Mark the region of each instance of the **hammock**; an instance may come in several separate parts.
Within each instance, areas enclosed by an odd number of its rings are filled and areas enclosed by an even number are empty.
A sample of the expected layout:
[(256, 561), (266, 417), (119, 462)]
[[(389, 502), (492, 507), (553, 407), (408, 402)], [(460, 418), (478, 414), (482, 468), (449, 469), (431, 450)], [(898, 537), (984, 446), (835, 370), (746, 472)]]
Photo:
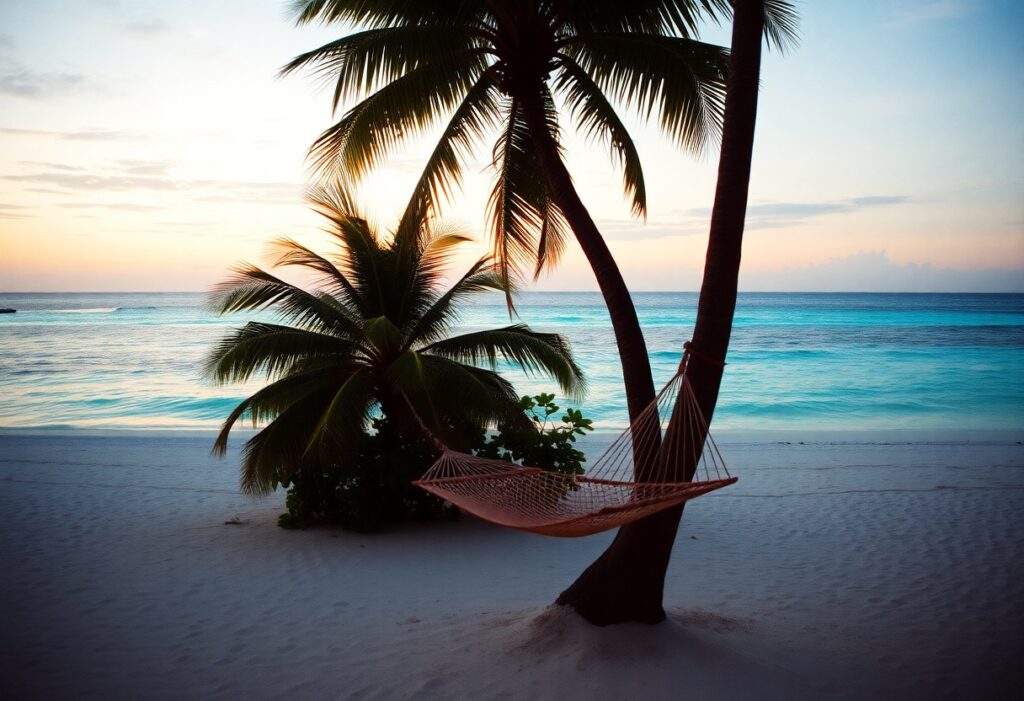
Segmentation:
[[(550, 536), (575, 537), (589, 535), (626, 524), (738, 481), (730, 476), (700, 410), (686, 374), (688, 351), (678, 372), (631, 425), (595, 461), (585, 475), (574, 475), (520, 465), (505, 460), (482, 458), (451, 450), (443, 445), (440, 457), (415, 485), (483, 519), (502, 526)], [(696, 481), (681, 481), (690, 473)]]

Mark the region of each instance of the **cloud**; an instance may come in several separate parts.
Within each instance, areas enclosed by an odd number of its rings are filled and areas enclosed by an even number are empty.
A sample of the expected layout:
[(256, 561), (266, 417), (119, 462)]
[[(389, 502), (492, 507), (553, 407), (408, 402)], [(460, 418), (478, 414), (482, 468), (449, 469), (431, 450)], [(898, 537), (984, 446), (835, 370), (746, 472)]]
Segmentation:
[(61, 131), (15, 128), (0, 128), (0, 134), (11, 136), (32, 137), (44, 137), (72, 141), (98, 142), (111, 141), (143, 140), (148, 137), (140, 133), (122, 130), (98, 129), (86, 129), (70, 131)]
[(80, 171), (84, 170), (83, 168), (66, 164), (53, 162), (33, 161), (19, 161), (20, 165), (35, 167), (73, 172), (74, 171)]
[(201, 221), (159, 221), (154, 224), (161, 227), (168, 227), (177, 229), (184, 228), (199, 228), (212, 226), (213, 222)]
[(95, 142), (110, 141), (141, 140), (147, 137), (137, 132), (121, 130), (99, 129), (86, 129), (77, 131), (65, 132), (53, 132), (54, 135), (62, 139), (73, 141)]
[(0, 33), (0, 48), (6, 49), (10, 49), (15, 47), (15, 41), (13, 37), (9, 34), (4, 33)]
[(77, 209), (100, 208), (131, 212), (147, 212), (165, 209), (164, 207), (149, 205), (143, 205), (131, 203), (110, 203), (88, 202), (71, 202), (67, 203), (61, 203), (56, 206), (67, 209)]
[(125, 30), (130, 34), (146, 37), (150, 37), (168, 32), (169, 26), (164, 20), (158, 19), (151, 20), (139, 21), (131, 22), (125, 26)]
[(131, 159), (123, 159), (116, 162), (119, 168), (124, 172), (131, 175), (151, 176), (166, 175), (173, 164), (173, 161), (164, 160), (158, 161), (151, 161)]
[(42, 172), (23, 175), (7, 175), (2, 178), (11, 181), (55, 186), (70, 191), (108, 191), (148, 190), (167, 191), (185, 189), (189, 187), (190, 183), (162, 177), (119, 175), (101, 175), (85, 173), (53, 172)]
[[(797, 226), (813, 218), (824, 216), (857, 212), (865, 209), (896, 205), (912, 201), (906, 196), (862, 196), (849, 199), (826, 202), (773, 202), (752, 204), (747, 207), (746, 230), (779, 228)], [(602, 234), (610, 240), (628, 239), (632, 240), (655, 239), (707, 233), (711, 208), (694, 208), (670, 212), (671, 218), (663, 221), (645, 223), (634, 219), (602, 219), (597, 222)]]
[[(746, 225), (747, 230), (788, 227), (801, 224), (810, 219), (822, 216), (853, 213), (864, 209), (902, 204), (911, 201), (907, 196), (863, 196), (850, 199), (825, 202), (775, 202), (750, 204), (747, 208)], [(688, 209), (685, 214), (706, 219), (710, 217), (711, 208)]]
[(29, 187), (24, 189), (24, 191), (29, 192), (33, 192), (42, 194), (61, 195), (67, 194), (65, 192), (48, 188), (43, 188)]
[(30, 208), (24, 205), (6, 204), (0, 202), (0, 219), (22, 219), (29, 218), (33, 216), (22, 211)]
[(599, 219), (596, 223), (603, 237), (609, 240), (634, 240), (657, 239), (698, 234), (707, 232), (707, 223), (691, 219), (685, 220), (681, 219), (677, 222), (652, 223), (634, 219)]
[(231, 200), (253, 204), (295, 203), (300, 201), (304, 188), (301, 184), (284, 182), (264, 182), (230, 181), (216, 182), (208, 181), (208, 187), (219, 191)]
[(866, 196), (850, 199), (849, 203), (855, 207), (861, 208), (875, 206), (883, 206), (897, 204), (907, 203), (911, 199), (905, 196)]
[[(41, 170), (27, 174), (1, 176), (5, 180), (54, 186), (67, 191), (110, 191), (153, 190), (164, 191), (184, 189), (190, 186), (190, 182), (169, 177), (168, 171), (173, 163), (169, 160), (151, 161), (134, 159), (120, 159), (110, 166), (97, 172), (57, 163), (24, 161), (21, 164), (42, 166)], [(205, 183), (210, 181), (199, 181)]]
[(789, 267), (767, 271), (741, 271), (741, 289), (749, 291), (809, 291), (842, 292), (876, 291), (889, 292), (1024, 292), (1024, 269), (982, 269), (970, 270), (934, 267), (928, 264), (895, 264), (885, 251), (864, 251), (852, 255), (802, 267)]
[(96, 192), (130, 192), (139, 191), (162, 192), (190, 192), (196, 200), (218, 202), (243, 202), (249, 204), (263, 204), (294, 203), (299, 202), (303, 187), (297, 183), (265, 181), (224, 181), (204, 179), (185, 179), (173, 177), (170, 172), (173, 161), (119, 160), (105, 170), (92, 171), (76, 170), (69, 167), (49, 167), (31, 173), (0, 176), (2, 180), (29, 185), (26, 189), (55, 192), (61, 194)]
[(0, 94), (31, 99), (43, 99), (76, 91), (88, 82), (86, 77), (79, 73), (61, 73), (39, 72), (18, 64), (11, 64), (0, 68)]

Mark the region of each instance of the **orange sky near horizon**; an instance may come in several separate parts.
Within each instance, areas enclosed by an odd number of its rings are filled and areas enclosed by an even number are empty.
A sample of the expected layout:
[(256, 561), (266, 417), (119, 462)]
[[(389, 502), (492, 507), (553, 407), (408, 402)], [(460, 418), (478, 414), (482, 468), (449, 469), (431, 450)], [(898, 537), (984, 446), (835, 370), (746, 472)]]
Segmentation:
[[(330, 121), (329, 95), (308, 76), (274, 77), (278, 67), (296, 53), (335, 37), (339, 28), (293, 28), (279, 2), (248, 6), (246, 14), (201, 3), (139, 4), (116, 11), (99, 3), (74, 1), (6, 4), (0, 15), (0, 291), (203, 290), (216, 283), (238, 259), (262, 261), (268, 240), (287, 234), (320, 249), (327, 243), (303, 202), (305, 148)], [(791, 55), (766, 57), (741, 284), (747, 290), (1024, 291), (1024, 96), (1005, 92), (1024, 66), (1024, 52), (997, 19), (1006, 4), (878, 0), (852, 8), (836, 3), (803, 3), (803, 41)], [(569, 137), (569, 163), (579, 188), (634, 290), (691, 290), (699, 288), (718, 154), (685, 155), (654, 130), (629, 117), (644, 163), (649, 195), (648, 221), (632, 220), (605, 147)], [(393, 223), (433, 141), (426, 133), (365, 181), (359, 194), (374, 219)], [(485, 204), (492, 177), (484, 148), (459, 195), (447, 206), (445, 218), (481, 239), (465, 258), (486, 252)], [(559, 268), (538, 280), (537, 289), (595, 289), (594, 278), (573, 245)], [(727, 41), (727, 31), (711, 28), (708, 40)], [(948, 50), (950, 35), (960, 37), (960, 49)], [(864, 35), (876, 43), (865, 53)]]

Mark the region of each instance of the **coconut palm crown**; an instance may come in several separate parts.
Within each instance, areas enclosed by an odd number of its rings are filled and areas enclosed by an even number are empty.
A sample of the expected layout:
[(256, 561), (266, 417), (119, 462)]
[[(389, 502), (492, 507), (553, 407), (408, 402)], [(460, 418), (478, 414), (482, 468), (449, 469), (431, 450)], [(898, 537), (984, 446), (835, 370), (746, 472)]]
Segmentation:
[(208, 356), (207, 373), (219, 383), (242, 382), (262, 373), (270, 383), (241, 402), (228, 416), (215, 443), (215, 453), (224, 454), (229, 433), (240, 418), (265, 426), (244, 445), (241, 484), (248, 493), (268, 493), (305, 460), (316, 457), (338, 460), (368, 426), (372, 417), (382, 413), (409, 435), (427, 430), (443, 439), (461, 428), (525, 420), (514, 387), (493, 369), (500, 358), (532, 374), (548, 375), (569, 396), (580, 397), (585, 388), (582, 372), (574, 362), (568, 342), (560, 335), (535, 332), (523, 324), (450, 336), (461, 301), (488, 290), (507, 291), (508, 286), (488, 257), (479, 259), (447, 289), (444, 276), (454, 250), (468, 238), (421, 220), (418, 227), (383, 236), (358, 214), (343, 186), (337, 184), (312, 190), (309, 198), (315, 209), (329, 221), (328, 232), (338, 247), (332, 256), (321, 255), (291, 239), (276, 240), (276, 267), (295, 266), (317, 276), (318, 288), (311, 292), (252, 265), (242, 265), (212, 293), (211, 304), (219, 313), (274, 310), (282, 323), (251, 321), (223, 338)]
[(489, 205), (495, 254), (504, 274), (532, 267), (535, 274), (559, 259), (568, 225), (578, 227), (545, 176), (545, 163), (537, 155), (538, 123), (560, 142), (556, 97), (562, 101), (580, 132), (605, 144), (622, 168), (624, 187), (635, 215), (646, 214), (646, 189), (639, 153), (615, 106), (635, 109), (643, 118), (655, 117), (664, 131), (684, 147), (697, 152), (716, 140), (722, 117), (726, 50), (694, 39), (700, 17), (729, 8), (725, 0), (678, 1), (674, 0), (466, 0), (447, 2), (410, 2), (406, 0), (299, 0), (293, 4), (298, 23), (339, 23), (366, 28), (296, 57), (282, 69), (283, 74), (307, 67), (334, 84), (334, 107), (358, 99), (310, 148), (314, 167), (358, 178), (381, 162), (404, 139), (443, 123), (440, 138), (413, 192), (406, 215), (413, 222), (461, 183), (463, 165), (491, 133), (498, 135), (492, 153), (497, 174)]

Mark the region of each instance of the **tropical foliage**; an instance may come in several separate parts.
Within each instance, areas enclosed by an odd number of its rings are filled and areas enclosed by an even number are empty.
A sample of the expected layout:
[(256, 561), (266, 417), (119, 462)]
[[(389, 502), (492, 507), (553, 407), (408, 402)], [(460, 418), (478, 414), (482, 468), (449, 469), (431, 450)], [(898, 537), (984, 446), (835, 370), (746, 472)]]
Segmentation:
[[(407, 137), (439, 129), (440, 137), (413, 191), (402, 224), (411, 226), (460, 185), (464, 166), (485, 142), (492, 142), (496, 176), (489, 203), (493, 249), (500, 273), (508, 280), (531, 270), (535, 275), (557, 262), (566, 245), (566, 229), (571, 229), (590, 265), (607, 304), (621, 359), (630, 420), (635, 420), (655, 396), (646, 344), (626, 283), (575, 187), (564, 162), (558, 106), (565, 107), (578, 131), (607, 147), (622, 170), (625, 192), (636, 215), (646, 214), (646, 188), (639, 153), (619, 114), (627, 109), (656, 124), (683, 147), (698, 152), (716, 141), (724, 111), (726, 50), (698, 41), (696, 27), (703, 17), (717, 18), (730, 12), (730, 0), (461, 0), (457, 2), (411, 2), (407, 0), (295, 0), (294, 9), (298, 23), (337, 23), (358, 30), (299, 56), (283, 68), (284, 73), (306, 68), (333, 85), (334, 107), (347, 106), (340, 119), (317, 139), (311, 149), (312, 163), (318, 170), (337, 172), (354, 181), (388, 157)], [(769, 36), (781, 41), (795, 20), (789, 6), (781, 0), (769, 0), (764, 4)]]
[(578, 438), (593, 430), (592, 421), (585, 418), (579, 409), (567, 408), (559, 418), (560, 408), (554, 401), (555, 395), (548, 393), (521, 397), (521, 408), (531, 421), (525, 426), (520, 422), (503, 426), (493, 435), (485, 439), (483, 445), (475, 451), (477, 455), (513, 461), (522, 464), (572, 474), (584, 474), (585, 453), (575, 446)]
[(586, 385), (564, 337), (536, 332), (523, 323), (451, 336), (459, 305), (481, 292), (510, 289), (487, 257), (476, 261), (449, 287), (444, 280), (453, 252), (468, 238), (421, 220), (417, 226), (385, 237), (359, 216), (343, 185), (336, 183), (314, 189), (309, 199), (326, 221), (337, 251), (326, 257), (291, 239), (278, 239), (276, 267), (296, 267), (317, 279), (317, 289), (309, 291), (258, 267), (244, 264), (212, 294), (212, 305), (219, 313), (272, 310), (280, 322), (251, 321), (222, 339), (208, 358), (208, 372), (218, 383), (243, 382), (262, 374), (270, 383), (241, 402), (227, 418), (215, 444), (215, 452), (224, 453), (231, 428), (244, 417), (264, 427), (246, 442), (242, 455), (242, 488), (248, 493), (265, 494), (279, 484), (288, 484), (299, 469), (326, 471), (358, 460), (373, 419), (385, 416), (392, 431), (407, 441), (436, 437), (458, 447), (490, 425), (524, 423), (526, 419), (513, 386), (493, 369), (501, 359), (531, 374), (552, 377), (567, 396), (580, 397)]
[(363, 532), (378, 531), (384, 524), (401, 521), (458, 517), (458, 509), (411, 484), (419, 478), (436, 457), (436, 450), (429, 440), (422, 435), (414, 436), (404, 435), (386, 416), (372, 419), (370, 431), (354, 437), (355, 446), (347, 459), (322, 461), (318, 459), (300, 461), (296, 469), (282, 479), (281, 487), (287, 489), (286, 510), (279, 518), (279, 525), (286, 528), (301, 528), (313, 522), (335, 523), (347, 529)]
[(699, 152), (715, 141), (722, 119), (726, 50), (695, 39), (700, 17), (728, 11), (727, 0), (674, 1), (562, 0), (411, 2), (404, 0), (304, 0), (294, 3), (298, 23), (336, 23), (364, 28), (295, 58), (282, 69), (285, 74), (305, 67), (334, 84), (334, 108), (354, 102), (310, 148), (313, 165), (357, 180), (412, 135), (422, 134), (442, 122), (440, 138), (416, 185), (405, 218), (414, 223), (460, 185), (464, 166), (483, 143), (493, 139), (493, 159), (497, 175), (489, 203), (495, 254), (503, 275), (531, 267), (535, 273), (556, 262), (565, 246), (566, 223), (579, 228), (551, 185), (538, 151), (538, 133), (530, 128), (533, 114), (557, 145), (561, 139), (557, 102), (563, 103), (578, 130), (608, 147), (622, 170), (625, 190), (635, 215), (646, 214), (646, 187), (638, 151), (618, 112), (633, 107), (644, 119), (652, 119), (683, 147)]
[[(365, 532), (379, 530), (383, 524), (400, 521), (458, 517), (458, 509), (415, 487), (412, 482), (421, 476), (436, 456), (436, 449), (424, 435), (404, 436), (387, 417), (377, 417), (372, 422), (371, 430), (356, 439), (355, 459), (330, 463), (326, 466), (316, 461), (305, 461), (280, 485), (287, 489), (286, 511), (278, 521), (283, 528), (301, 527), (311, 522), (324, 521), (336, 523), (348, 529)], [(509, 460), (525, 465), (572, 474), (582, 474), (586, 455), (575, 446), (577, 438), (592, 430), (592, 422), (577, 409), (568, 408), (559, 419), (553, 393), (520, 398), (520, 407), (527, 420), (506, 421), (488, 432), (480, 431), (467, 436), (466, 451), (480, 456)]]

